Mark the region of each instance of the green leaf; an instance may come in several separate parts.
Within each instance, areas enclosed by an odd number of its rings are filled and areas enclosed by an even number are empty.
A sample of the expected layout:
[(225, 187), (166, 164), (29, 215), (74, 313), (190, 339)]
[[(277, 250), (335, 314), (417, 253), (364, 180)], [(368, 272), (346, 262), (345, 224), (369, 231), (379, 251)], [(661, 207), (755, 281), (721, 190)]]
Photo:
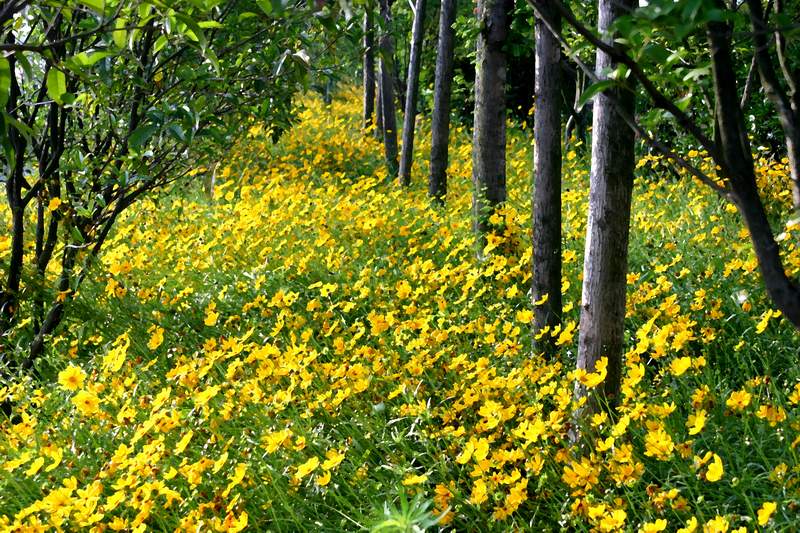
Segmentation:
[(616, 86), (618, 82), (615, 80), (601, 80), (589, 86), (581, 95), (577, 103), (578, 110), (582, 109), (585, 104), (597, 94), (612, 87)]
[(115, 21), (114, 27), (116, 27), (112, 33), (112, 38), (116, 46), (120, 49), (125, 48), (127, 39), (127, 30), (124, 29), (127, 24), (127, 19), (124, 17), (118, 17)]
[(224, 28), (224, 25), (216, 21), (211, 20), (209, 21), (203, 21), (198, 23), (199, 28), (207, 29), (211, 28), (216, 29)]
[(691, 103), (693, 94), (690, 91), (689, 93), (675, 102), (676, 106), (682, 111), (686, 112)]
[(83, 237), (79, 230), (74, 226), (70, 227), (70, 232), (74, 242), (77, 244), (82, 244), (85, 242)]
[(220, 68), (219, 61), (216, 55), (211, 48), (206, 48), (203, 53), (204, 57), (210, 62), (216, 73), (220, 73), (221, 69)]
[(186, 142), (186, 136), (183, 129), (178, 123), (172, 123), (167, 126), (167, 130), (173, 137), (182, 142)]
[(176, 13), (176, 18), (186, 25), (187, 29), (182, 33), (190, 39), (199, 43), (204, 49), (208, 44), (202, 29), (193, 18), (182, 13)]
[(103, 51), (96, 51), (91, 53), (86, 52), (82, 52), (74, 56), (67, 62), (72, 64), (71, 66), (83, 67), (90, 66), (107, 57), (113, 55), (113, 52)]
[(67, 91), (65, 74), (61, 71), (52, 67), (48, 73), (46, 82), (47, 94), (57, 103), (63, 105), (63, 96)]
[(689, 70), (683, 77), (683, 81), (698, 80), (701, 78), (710, 74), (711, 70), (710, 66), (701, 67)]
[(128, 139), (129, 144), (132, 148), (137, 149), (141, 148), (150, 138), (157, 131), (158, 127), (153, 123), (141, 125), (132, 132)]
[(275, 13), (281, 13), (284, 11), (285, 5), (283, 1), (284, 0), (271, 0), (272, 4), (272, 11)]
[(20, 52), (16, 52), (15, 55), (17, 62), (22, 68), (25, 75), (27, 79), (33, 79), (33, 74), (32, 67), (25, 53)]
[(8, 100), (11, 84), (11, 75), (10, 64), (7, 58), (3, 57), (0, 57), (0, 108), (4, 108)]
[(642, 57), (644, 57), (656, 64), (663, 64), (667, 62), (671, 54), (665, 47), (657, 43), (649, 43), (644, 46), (641, 52)]
[(272, 12), (272, 4), (270, 1), (266, 0), (257, 0), (257, 4), (266, 15), (270, 15)]
[(106, 0), (79, 0), (79, 4), (80, 3), (101, 14), (104, 14), (107, 6)]

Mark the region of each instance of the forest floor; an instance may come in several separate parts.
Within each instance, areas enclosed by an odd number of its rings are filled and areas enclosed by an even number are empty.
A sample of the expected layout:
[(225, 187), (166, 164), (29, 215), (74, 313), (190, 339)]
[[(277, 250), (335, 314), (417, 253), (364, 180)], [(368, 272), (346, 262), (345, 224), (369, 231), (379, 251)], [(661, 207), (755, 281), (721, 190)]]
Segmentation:
[[(50, 342), (41, 382), (29, 381), (3, 389), (15, 399), (21, 419), (0, 422), (0, 529), (45, 528), (110, 530), (330, 531), (440, 526), (462, 531), (524, 529), (549, 530), (746, 531), (795, 528), (799, 498), (800, 391), (796, 333), (767, 304), (747, 236), (734, 209), (686, 177), (674, 176), (654, 157), (640, 160), (634, 201), (623, 395), (618, 417), (594, 416), (582, 449), (569, 443), (574, 379), (596, 385), (604, 376), (574, 373), (588, 176), (586, 147), (567, 147), (564, 164), (564, 326), (551, 333), (563, 351), (555, 362), (530, 353), (530, 133), (520, 126), (511, 130), (508, 151), (510, 202), (496, 217), (506, 230), (490, 239), (485, 262), (477, 262), (470, 227), (470, 138), (463, 128), (453, 132), (447, 208), (433, 208), (425, 194), (429, 126), (422, 120), (411, 189), (386, 183), (378, 141), (359, 130), (357, 94), (345, 92), (328, 108), (308, 97), (300, 122), (273, 146), (267, 133), (254, 126), (220, 162), (213, 198), (203, 191), (208, 169), (197, 169), (196, 182), (141, 204), (121, 219), (94, 279), (86, 282), (68, 313), (68, 326)], [(760, 159), (759, 176), (792, 275), (800, 273), (800, 225), (789, 221), (786, 166)]]

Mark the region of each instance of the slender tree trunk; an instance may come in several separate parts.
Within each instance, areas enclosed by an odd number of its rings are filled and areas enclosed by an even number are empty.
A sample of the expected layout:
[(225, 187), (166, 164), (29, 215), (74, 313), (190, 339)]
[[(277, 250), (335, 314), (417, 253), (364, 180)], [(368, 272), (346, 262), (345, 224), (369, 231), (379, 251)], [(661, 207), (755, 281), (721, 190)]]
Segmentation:
[(473, 218), (478, 244), (478, 257), (482, 256), (487, 234), (491, 229), (490, 218), (496, 208), (506, 200), (506, 109), (505, 102), (506, 58), (504, 47), (507, 38), (513, 6), (513, 0), (478, 0), (478, 15), (480, 31), (477, 40), (473, 150)]
[(758, 75), (757, 68), (757, 54), (754, 54), (748, 72), (739, 106), (744, 110), (747, 106), (754, 90), (756, 81), (756, 76)]
[(406, 94), (404, 119), (402, 139), (402, 148), (399, 173), (400, 183), (405, 186), (410, 185), (414, 143), (417, 100), (422, 47), (423, 41), (424, 21), (426, 5), (426, 0), (416, 0), (415, 10), (412, 33), (412, 38), (406, 86)]
[(447, 176), (449, 140), (451, 87), (453, 72), (454, 44), (454, 30), (453, 26), (457, 9), (456, 0), (441, 0), (438, 49), (435, 78), (434, 103), (431, 131), (431, 145), (429, 187), (429, 195), (443, 205), (447, 190)]
[[(595, 98), (592, 137), (592, 150), (589, 209), (584, 264), (584, 275), (582, 291), (579, 348), (577, 368), (594, 373), (598, 360), (607, 357), (607, 374), (603, 383), (591, 394), (584, 413), (596, 411), (606, 402), (613, 406), (619, 398), (626, 300), (626, 279), (634, 165), (634, 133), (615, 110), (614, 101), (619, 102), (626, 114), (633, 115), (635, 96), (630, 90), (614, 89), (613, 101), (602, 93)], [(601, 35), (607, 33), (616, 18), (627, 13), (637, 4), (637, 0), (598, 0), (598, 24)], [(605, 76), (613, 65), (610, 57), (599, 49), (596, 58), (596, 72), (599, 77)], [(576, 390), (576, 397), (586, 396), (588, 391), (578, 383)]]
[[(24, 165), (27, 140), (16, 128), (9, 128), (8, 134), (14, 149), (14, 159), (7, 161), (6, 170), (6, 193), (11, 215), (11, 252), (6, 274), (5, 286), (0, 294), (0, 335), (4, 336), (16, 320), (19, 293), (21, 285), (24, 256), (25, 205), (22, 193), (22, 184), (24, 180)], [(12, 55), (9, 59), (11, 75), (11, 82), (8, 100), (6, 104), (7, 111), (14, 116), (18, 113), (16, 108), (20, 90), (15, 73), (15, 61)]]
[(380, 0), (380, 10), (384, 25), (381, 39), (380, 72), (381, 78), (380, 82), (381, 102), (383, 121), (383, 136), (385, 157), (390, 179), (394, 179), (398, 173), (398, 151), (396, 117), (393, 81), (394, 77), (393, 70), (393, 58), (394, 54), (391, 30), (390, 0)]
[[(728, 178), (738, 208), (748, 228), (767, 292), (775, 305), (794, 326), (800, 329), (800, 289), (787, 275), (782, 263), (779, 246), (776, 242), (758, 191), (751, 149), (747, 136), (743, 115), (737, 97), (736, 79), (731, 56), (731, 29), (726, 23), (712, 22), (708, 24), (708, 31), (716, 106), (715, 111), (719, 130), (718, 141), (721, 154), (728, 172)], [(763, 81), (764, 73), (759, 70)]]
[(381, 80), (380, 73), (379, 71), (378, 82), (376, 88), (376, 96), (377, 100), (376, 113), (376, 127), (374, 131), (375, 138), (382, 140), (383, 138), (384, 131), (383, 114), (382, 101)]
[(366, 131), (373, 123), (375, 95), (375, 69), (374, 46), (374, 32), (372, 11), (370, 5), (367, 5), (365, 15), (363, 44), (364, 48), (363, 63), (363, 127)]
[[(534, 333), (539, 334), (559, 324), (562, 310), (561, 285), (562, 260), (561, 251), (561, 86), (560, 43), (541, 19), (537, 18), (535, 25), (536, 73), (535, 79), (534, 146), (533, 229), (533, 271), (532, 294), (534, 302), (544, 299), (544, 303), (534, 306)], [(551, 356), (555, 350), (552, 335), (544, 334), (535, 344), (536, 348)], [(560, 29), (560, 16), (552, 9), (550, 13), (540, 12), (541, 16), (547, 17), (551, 28)]]

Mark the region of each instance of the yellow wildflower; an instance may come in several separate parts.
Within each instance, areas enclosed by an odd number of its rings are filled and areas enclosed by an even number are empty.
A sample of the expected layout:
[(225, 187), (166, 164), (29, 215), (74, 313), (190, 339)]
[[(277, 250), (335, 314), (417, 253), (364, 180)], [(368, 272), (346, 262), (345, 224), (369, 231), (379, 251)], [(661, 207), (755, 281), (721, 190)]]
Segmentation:
[(61, 386), (68, 390), (73, 391), (80, 389), (83, 385), (85, 378), (85, 374), (83, 370), (74, 365), (70, 365), (66, 368), (58, 373), (58, 381)]

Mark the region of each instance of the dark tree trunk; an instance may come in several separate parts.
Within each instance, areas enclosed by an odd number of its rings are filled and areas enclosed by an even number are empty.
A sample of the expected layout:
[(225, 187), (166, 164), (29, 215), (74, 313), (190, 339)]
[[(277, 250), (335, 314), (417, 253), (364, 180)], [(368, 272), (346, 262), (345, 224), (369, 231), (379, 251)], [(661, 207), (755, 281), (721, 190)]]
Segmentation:
[(375, 69), (374, 46), (374, 38), (373, 17), (371, 7), (367, 5), (365, 14), (363, 46), (364, 46), (363, 65), (363, 129), (368, 129), (373, 123), (375, 95)]
[(453, 74), (454, 40), (454, 30), (453, 26), (457, 9), (456, 0), (441, 0), (438, 49), (435, 78), (434, 101), (434, 106), (431, 129), (431, 145), (429, 187), (429, 195), (440, 203), (444, 203), (447, 190), (447, 176), (449, 140), (451, 86)]
[(489, 219), (497, 207), (506, 200), (506, 108), (505, 103), (506, 57), (504, 48), (508, 34), (514, 0), (478, 0), (478, 22), (480, 29), (477, 40), (473, 150), (473, 214), (474, 226), (478, 239), (478, 256), (482, 256), (486, 235), (491, 229)]
[(416, 0), (410, 53), (406, 86), (406, 96), (404, 110), (404, 118), (402, 140), (402, 149), (399, 172), (400, 183), (405, 186), (410, 185), (414, 143), (417, 100), (423, 36), (426, 0)]
[[(607, 357), (607, 375), (603, 383), (590, 396), (585, 412), (594, 412), (606, 403), (613, 406), (619, 397), (626, 304), (626, 279), (634, 164), (634, 132), (616, 111), (614, 102), (618, 102), (625, 114), (633, 116), (635, 98), (631, 90), (613, 89), (612, 99), (601, 93), (595, 98), (592, 137), (592, 151), (589, 208), (581, 305), (579, 349), (577, 368), (594, 373), (598, 360)], [(635, 0), (598, 0), (598, 26), (601, 34), (606, 34), (615, 20), (638, 4)], [(599, 49), (596, 56), (596, 74), (602, 78), (613, 66), (610, 56)], [(585, 388), (578, 383), (575, 396), (587, 396)]]
[(390, 0), (380, 0), (380, 10), (384, 25), (381, 38), (380, 71), (381, 78), (380, 83), (381, 105), (383, 120), (383, 137), (385, 158), (390, 179), (394, 179), (398, 173), (398, 151), (396, 117), (393, 81), (393, 57), (394, 53), (391, 32)]
[[(22, 195), (22, 185), (24, 181), (24, 165), (27, 140), (16, 128), (9, 128), (8, 135), (14, 150), (13, 159), (7, 161), (6, 170), (6, 192), (11, 218), (11, 252), (6, 274), (5, 286), (0, 294), (0, 335), (4, 335), (12, 326), (16, 318), (19, 293), (21, 285), (24, 256), (25, 202)], [(15, 73), (15, 61), (13, 55), (8, 58), (10, 64), (11, 82), (8, 99), (6, 104), (7, 110), (11, 116), (18, 116), (17, 101), (20, 94), (20, 90)]]
[[(561, 157), (561, 70), (560, 43), (538, 16), (535, 24), (536, 72), (535, 81), (534, 146), (533, 229), (533, 271), (532, 296), (534, 301), (546, 300), (534, 308), (534, 333), (539, 334), (559, 324), (562, 310), (561, 285)], [(544, 333), (535, 344), (536, 349), (550, 356), (556, 350), (550, 333)], [(560, 16), (555, 12), (540, 12), (540, 16), (547, 17), (550, 27), (560, 29)]]
[[(775, 240), (757, 188), (751, 149), (747, 136), (745, 124), (737, 96), (736, 80), (731, 57), (731, 29), (726, 23), (713, 22), (708, 25), (708, 38), (710, 49), (716, 106), (715, 110), (719, 133), (719, 148), (736, 204), (748, 228), (767, 292), (775, 305), (794, 326), (800, 329), (800, 291), (794, 282), (787, 276), (781, 260), (779, 247)], [(764, 76), (760, 69), (762, 81)]]

